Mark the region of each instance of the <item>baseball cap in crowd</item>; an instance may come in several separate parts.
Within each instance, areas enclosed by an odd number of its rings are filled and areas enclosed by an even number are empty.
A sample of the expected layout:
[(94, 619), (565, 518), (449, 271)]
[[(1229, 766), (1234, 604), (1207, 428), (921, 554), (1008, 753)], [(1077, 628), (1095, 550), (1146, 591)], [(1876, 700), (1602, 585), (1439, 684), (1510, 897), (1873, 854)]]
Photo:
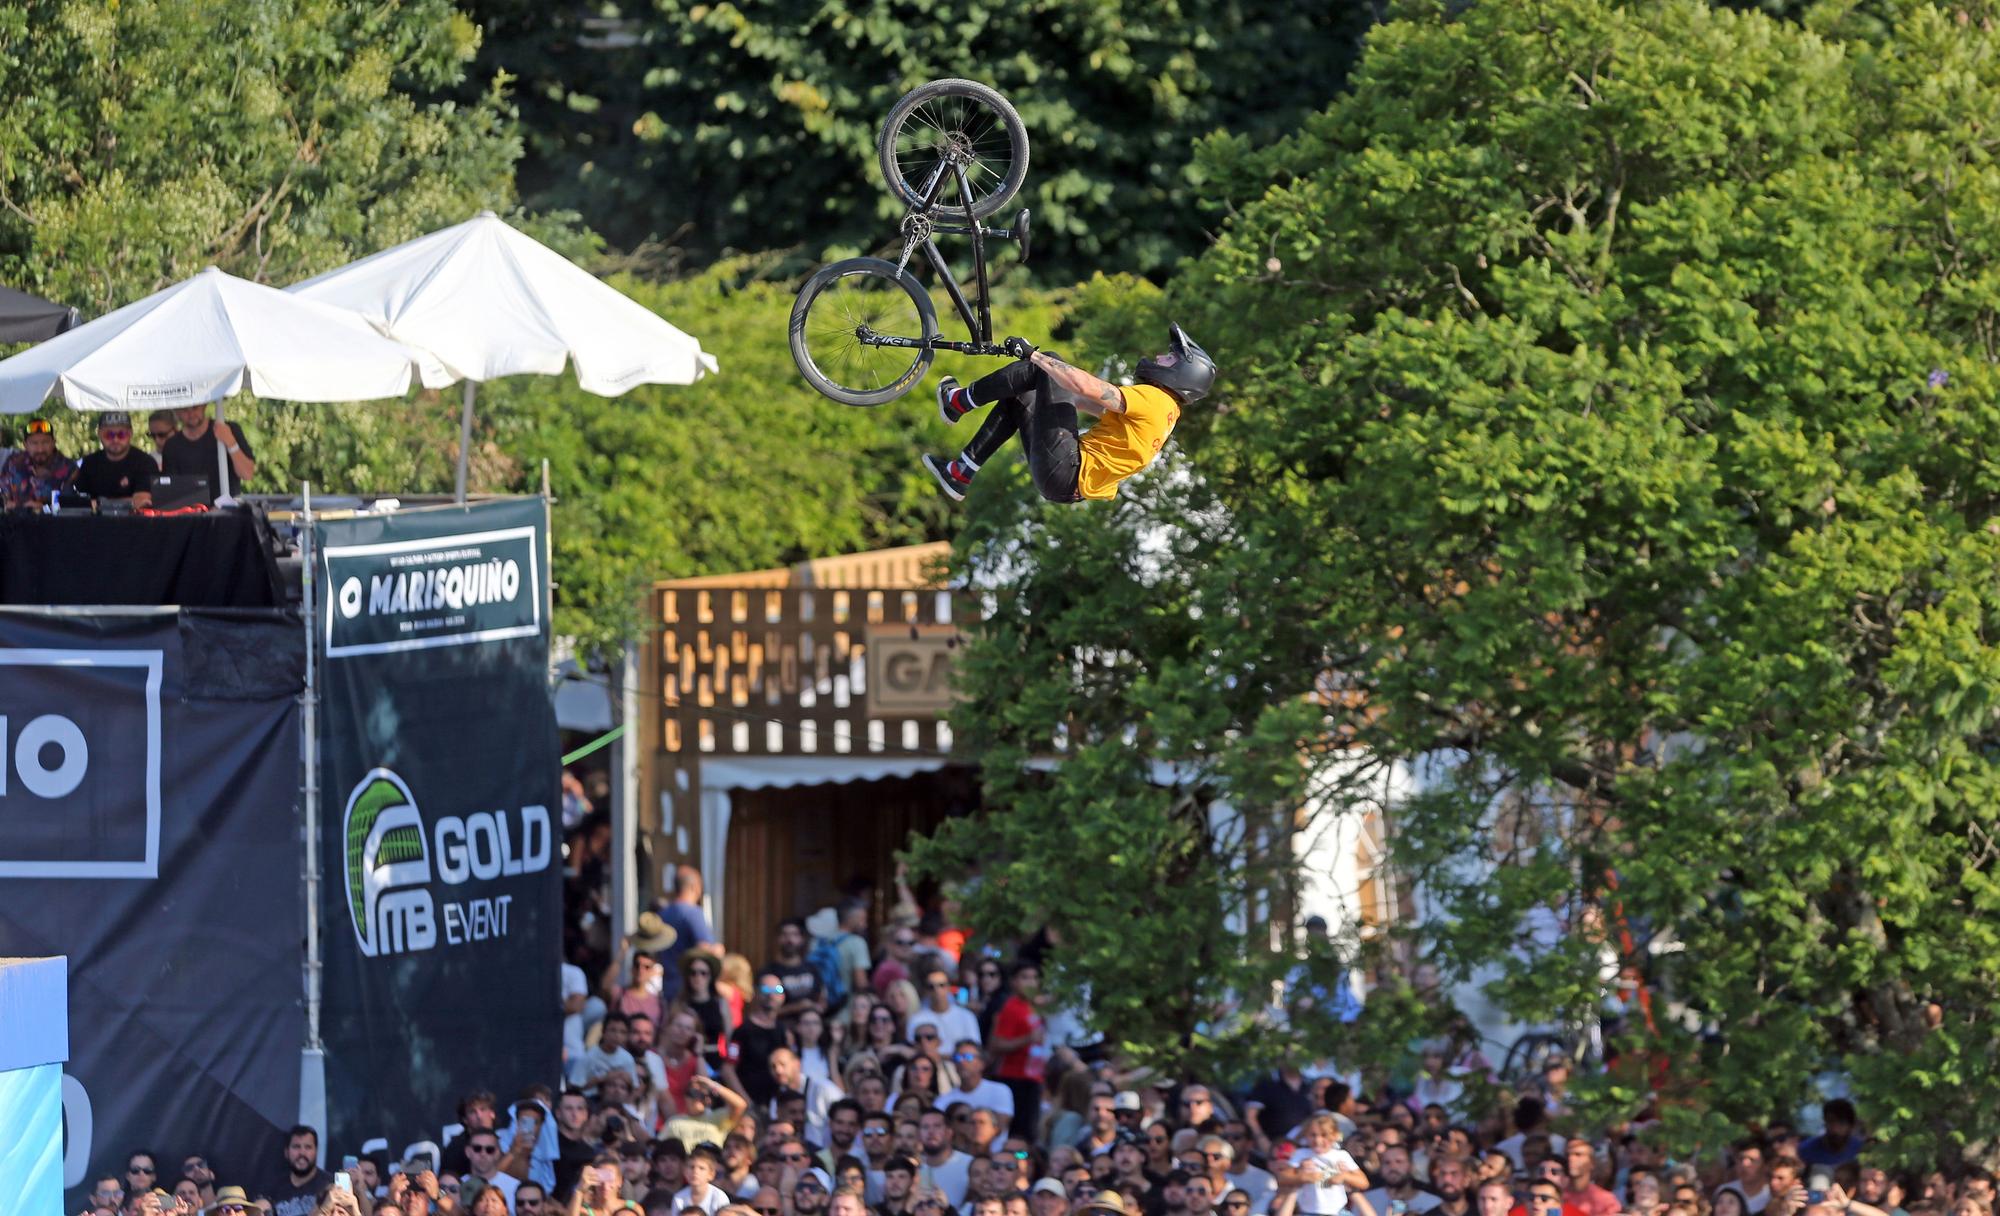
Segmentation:
[(1110, 1216), (1128, 1216), (1128, 1207), (1122, 1195), (1114, 1190), (1099, 1191), (1096, 1196), (1077, 1209), (1078, 1216), (1083, 1213), (1096, 1212), (1106, 1213)]
[(100, 415), (97, 425), (98, 429), (118, 427), (131, 428), (130, 414), (122, 411), (111, 411)]
[(829, 1193), (832, 1189), (831, 1179), (823, 1168), (814, 1166), (801, 1173), (794, 1186), (803, 1184), (808, 1180), (814, 1180), (820, 1189)]
[(1142, 1102), (1139, 1094), (1134, 1091), (1127, 1090), (1118, 1092), (1114, 1097), (1113, 1104), (1115, 1111), (1138, 1111), (1142, 1109)]
[(1126, 1145), (1143, 1146), (1144, 1142), (1138, 1132), (1129, 1127), (1119, 1127), (1115, 1133), (1113, 1147)]
[(235, 1216), (261, 1213), (260, 1209), (241, 1186), (230, 1185), (217, 1188), (215, 1203), (203, 1210), (203, 1216)]
[(28, 435), (43, 434), (53, 435), (52, 425), (48, 419), (42, 418), (32, 418), (24, 425), (24, 434)]
[(1045, 1193), (1067, 1198), (1067, 1193), (1063, 1185), (1059, 1180), (1052, 1177), (1044, 1177), (1037, 1181), (1031, 1189), (1031, 1195)]

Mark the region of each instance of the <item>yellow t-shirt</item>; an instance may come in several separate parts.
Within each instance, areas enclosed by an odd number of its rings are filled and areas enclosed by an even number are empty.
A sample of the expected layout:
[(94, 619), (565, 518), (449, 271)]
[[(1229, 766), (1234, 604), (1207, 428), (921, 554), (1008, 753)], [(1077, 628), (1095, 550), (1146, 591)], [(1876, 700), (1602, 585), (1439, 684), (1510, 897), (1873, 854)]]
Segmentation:
[(1077, 489), (1082, 500), (1107, 500), (1115, 497), (1118, 484), (1150, 464), (1157, 456), (1181, 415), (1176, 399), (1165, 390), (1152, 385), (1140, 384), (1121, 388), (1124, 412), (1107, 412), (1079, 439), (1080, 465)]

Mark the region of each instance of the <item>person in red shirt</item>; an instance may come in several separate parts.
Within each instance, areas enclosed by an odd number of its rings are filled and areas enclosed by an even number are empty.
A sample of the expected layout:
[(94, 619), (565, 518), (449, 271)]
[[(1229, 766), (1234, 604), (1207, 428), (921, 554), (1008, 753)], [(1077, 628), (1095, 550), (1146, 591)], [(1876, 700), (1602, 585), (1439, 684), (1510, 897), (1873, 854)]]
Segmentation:
[(1044, 1019), (1040, 1016), (1039, 967), (1034, 962), (1017, 962), (1011, 976), (1011, 995), (1001, 1007), (995, 1019), (988, 1047), (994, 1061), (992, 1072), (1013, 1093), (1015, 1106), (1009, 1134), (1032, 1140), (1037, 1135), (1042, 1086), (1049, 1056)]
[(1570, 1139), (1565, 1147), (1568, 1181), (1564, 1199), (1565, 1208), (1585, 1216), (1617, 1216), (1623, 1206), (1615, 1195), (1597, 1184), (1595, 1178), (1595, 1148), (1589, 1140), (1580, 1135)]

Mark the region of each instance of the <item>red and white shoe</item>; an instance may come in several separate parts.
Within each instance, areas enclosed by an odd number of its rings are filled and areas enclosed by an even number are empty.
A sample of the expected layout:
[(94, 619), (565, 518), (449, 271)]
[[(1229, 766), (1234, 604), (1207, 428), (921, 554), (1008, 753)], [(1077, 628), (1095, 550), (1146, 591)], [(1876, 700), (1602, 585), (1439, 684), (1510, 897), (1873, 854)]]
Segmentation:
[(954, 377), (946, 376), (941, 379), (936, 394), (940, 417), (948, 426), (956, 423), (974, 408), (969, 391), (961, 387)]
[(922, 458), (924, 465), (938, 483), (945, 494), (955, 501), (962, 501), (972, 481), (972, 472), (966, 469), (961, 460), (954, 458), (948, 460), (926, 453)]

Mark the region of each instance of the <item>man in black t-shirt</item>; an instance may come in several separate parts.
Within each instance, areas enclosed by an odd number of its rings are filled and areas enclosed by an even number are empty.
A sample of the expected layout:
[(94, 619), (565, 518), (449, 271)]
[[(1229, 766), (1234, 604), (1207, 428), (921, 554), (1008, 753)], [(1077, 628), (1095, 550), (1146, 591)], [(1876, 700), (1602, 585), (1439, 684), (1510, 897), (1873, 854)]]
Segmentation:
[(808, 938), (803, 919), (793, 918), (780, 922), (776, 940), (776, 957), (769, 969), (776, 972), (785, 989), (785, 998), (780, 1016), (790, 1019), (810, 1008), (825, 1011), (825, 1002), (821, 995), (819, 976), (804, 956)]
[(130, 500), (135, 508), (143, 508), (151, 504), (150, 490), (159, 469), (151, 457), (132, 447), (132, 429), (129, 415), (123, 412), (110, 412), (101, 416), (98, 427), (101, 450), (84, 456), (72, 487), (96, 499)]
[(289, 1130), (285, 1152), (287, 1174), (280, 1184), (269, 1192), (269, 1198), (273, 1201), (272, 1216), (311, 1216), (317, 1210), (320, 1200), (332, 1186), (333, 1177), (317, 1166), (318, 1136), (316, 1129), (306, 1125), (298, 1125)]
[[(229, 464), (229, 483), (226, 492), (232, 497), (240, 495), (245, 482), (254, 477), (256, 464), (248, 439), (237, 426), (226, 421), (211, 422), (208, 404), (177, 409), (180, 431), (162, 445), (162, 472), (172, 475), (196, 475), (209, 477), (212, 486), (218, 474), (218, 448)], [(214, 487), (216, 497), (223, 496), (223, 487)]]
[(780, 1088), (771, 1071), (769, 1058), (776, 1050), (795, 1046), (790, 1030), (779, 1021), (779, 1013), (785, 1001), (786, 990), (777, 970), (766, 966), (756, 977), (757, 988), (754, 1001), (746, 1012), (744, 1024), (732, 1032), (729, 1050), (737, 1075), (754, 1108), (762, 1110), (768, 1107)]

